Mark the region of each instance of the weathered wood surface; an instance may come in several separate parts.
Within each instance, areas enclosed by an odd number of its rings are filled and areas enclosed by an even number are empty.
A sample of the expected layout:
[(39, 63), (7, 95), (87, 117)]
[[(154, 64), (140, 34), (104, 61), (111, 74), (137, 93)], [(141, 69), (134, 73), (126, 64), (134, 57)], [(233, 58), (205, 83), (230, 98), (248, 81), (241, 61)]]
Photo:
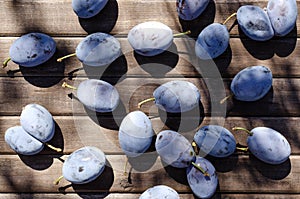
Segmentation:
[[(124, 165), (126, 160), (126, 156), (118, 155), (107, 155), (108, 165), (102, 174), (94, 181), (85, 185), (73, 185), (63, 179), (58, 186), (53, 185), (53, 181), (61, 174), (62, 164), (61, 160), (67, 157), (62, 156), (57, 159), (57, 156), (31, 156), (27, 157), (14, 155), (2, 155), (0, 162), (0, 171), (1, 175), (0, 186), (1, 193), (24, 192), (55, 193), (59, 190), (63, 192), (75, 192), (79, 194), (88, 192), (99, 193), (108, 191), (114, 193), (139, 193), (152, 186), (160, 184), (164, 184), (173, 187), (180, 193), (189, 193), (190, 189), (185, 178), (186, 174), (184, 169), (176, 169), (168, 167), (163, 167), (159, 157), (154, 155), (150, 155), (138, 164), (134, 164), (138, 161), (133, 159), (133, 168), (128, 182), (128, 175), (124, 175)], [(298, 156), (291, 156), (289, 160), (282, 164), (277, 166), (271, 166), (260, 162), (252, 156), (249, 160), (248, 156), (238, 155), (222, 160), (212, 160), (218, 172), (219, 184), (219, 189), (221, 192), (244, 193), (295, 193), (299, 194), (299, 171), (300, 160)]]
[[(132, 27), (139, 23), (151, 20), (158, 21), (166, 24), (175, 31), (180, 31), (183, 29), (192, 28), (196, 34), (207, 25), (213, 22), (223, 23), (226, 18), (238, 10), (241, 5), (246, 5), (251, 4), (259, 6), (263, 8), (267, 6), (267, 0), (258, 1), (248, 0), (239, 1), (235, 0), (229, 2), (224, 0), (220, 1), (211, 1), (205, 12), (193, 22), (188, 22), (179, 20), (176, 10), (176, 1), (172, 0), (139, 0), (138, 2), (134, 0), (110, 0), (108, 5), (105, 10), (92, 20), (80, 20), (73, 11), (71, 5), (71, 0), (55, 0), (51, 1), (41, 0), (37, 1), (29, 0), (2, 0), (0, 11), (0, 15), (3, 25), (0, 32), (0, 35), (20, 35), (27, 32), (36, 31), (46, 32), (51, 35), (69, 36), (70, 35), (85, 35), (89, 32), (99, 31), (104, 32), (110, 32), (113, 34), (127, 34)], [(231, 34), (238, 36), (239, 32), (237, 26), (231, 30)], [(228, 28), (233, 22), (228, 22)], [(299, 21), (297, 21), (297, 27), (299, 27)], [(292, 34), (296, 34), (296, 29)]]
[[(38, 68), (29, 69), (21, 68), (22, 72), (17, 72), (20, 67), (12, 62), (9, 63), (7, 68), (0, 70), (0, 76), (6, 76), (10, 75), (19, 76), (50, 76), (66, 76), (73, 71), (75, 76), (92, 76), (97, 77), (104, 76), (123, 76), (126, 71), (126, 77), (194, 77), (206, 76), (203, 70), (208, 70), (211, 68), (215, 68), (219, 70), (222, 77), (232, 77), (245, 67), (256, 65), (264, 65), (270, 68), (274, 77), (300, 77), (299, 60), (299, 43), (297, 38), (287, 38), (273, 39), (267, 42), (256, 42), (249, 39), (231, 38), (230, 43), (230, 48), (222, 55), (213, 61), (202, 61), (196, 58), (194, 51), (195, 40), (187, 37), (179, 38), (174, 38), (174, 43), (164, 54), (151, 58), (142, 57), (134, 53), (126, 38), (121, 36), (117, 37), (121, 44), (123, 55), (108, 67), (102, 67), (102, 69), (98, 69), (87, 67), (83, 70), (76, 71), (76, 69), (83, 69), (81, 62), (75, 57), (67, 59), (62, 63), (57, 63), (55, 59), (74, 52), (76, 47), (84, 37), (71, 37), (73, 38), (55, 37), (54, 39), (57, 43), (57, 52), (53, 58), (47, 63)], [(0, 60), (5, 60), (9, 55), (9, 49), (12, 43), (18, 37), (0, 37), (1, 50), (0, 53)], [(10, 71), (15, 71), (15, 73), (10, 73)]]
[[(54, 119), (56, 123), (56, 130), (55, 137), (49, 142), (58, 147), (63, 147), (63, 154), (69, 154), (81, 147), (88, 145), (96, 146), (103, 150), (107, 154), (123, 154), (118, 142), (118, 131), (117, 129), (121, 123), (115, 122), (111, 122), (110, 119), (104, 119), (101, 123), (94, 120), (87, 116), (55, 116)], [(287, 139), (290, 142), (292, 150), (292, 154), (296, 155), (300, 155), (300, 148), (299, 144), (300, 140), (300, 135), (298, 131), (300, 126), (300, 119), (297, 117), (279, 117), (281, 118), (273, 117), (248, 118), (236, 117), (229, 117), (224, 120), (224, 127), (230, 130), (234, 127), (238, 126), (240, 127), (244, 127), (250, 130), (255, 127), (262, 126), (270, 127), (282, 133)], [(191, 142), (195, 133), (200, 127), (210, 124), (214, 119), (206, 117), (198, 127), (198, 123), (191, 121), (183, 125), (180, 129), (189, 131), (182, 131), (181, 133)], [(11, 117), (6, 116), (4, 117), (0, 117), (0, 131), (2, 134), (9, 128), (16, 125), (20, 125), (19, 117)], [(162, 122), (160, 118), (155, 118), (151, 120), (155, 132), (158, 133), (162, 130), (175, 128), (173, 126), (167, 126)], [(246, 145), (247, 133), (231, 131), (239, 144)], [(0, 136), (0, 152), (6, 154), (15, 154), (4, 141), (4, 136)], [(54, 154), (56, 153), (47, 148), (40, 154)]]

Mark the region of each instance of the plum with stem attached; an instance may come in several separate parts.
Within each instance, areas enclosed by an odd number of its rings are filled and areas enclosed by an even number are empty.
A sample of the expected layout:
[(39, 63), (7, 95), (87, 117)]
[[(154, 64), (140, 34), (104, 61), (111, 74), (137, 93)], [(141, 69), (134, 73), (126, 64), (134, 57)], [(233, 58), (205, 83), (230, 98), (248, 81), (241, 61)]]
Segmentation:
[(57, 179), (54, 183), (54, 184), (58, 184), (62, 178), (64, 178), (68, 181), (74, 184), (85, 184), (90, 182), (94, 180), (100, 176), (104, 170), (105, 168), (106, 163), (106, 159), (105, 155), (101, 150), (96, 147), (88, 146), (79, 149), (70, 154), (66, 160), (65, 160), (63, 165), (62, 172), (63, 175)]
[(87, 36), (77, 45), (75, 53), (59, 58), (57, 61), (60, 62), (65, 59), (76, 55), (79, 60), (85, 65), (95, 67), (107, 66), (117, 59), (121, 54), (121, 46), (118, 40), (113, 36), (106, 33), (97, 32), (99, 33), (94, 33)]
[(45, 34), (41, 33), (33, 32), (35, 33), (30, 33), (23, 35), (14, 41), (9, 50), (9, 53), (10, 57), (4, 61), (3, 66), (5, 68), (10, 60), (19, 65), (25, 67), (34, 67), (39, 65), (45, 62), (51, 58), (54, 54), (56, 50), (56, 43), (53, 39), (53, 38)]
[(275, 130), (271, 128), (265, 127), (257, 127), (253, 129), (250, 131), (244, 128), (238, 127), (234, 127), (233, 130), (240, 130), (244, 131), (248, 133), (247, 143), (249, 151), (256, 157), (262, 161), (266, 163), (275, 165), (280, 164), (286, 161), (289, 157), (291, 153), (291, 148), (289, 143), (285, 137), (282, 134)]

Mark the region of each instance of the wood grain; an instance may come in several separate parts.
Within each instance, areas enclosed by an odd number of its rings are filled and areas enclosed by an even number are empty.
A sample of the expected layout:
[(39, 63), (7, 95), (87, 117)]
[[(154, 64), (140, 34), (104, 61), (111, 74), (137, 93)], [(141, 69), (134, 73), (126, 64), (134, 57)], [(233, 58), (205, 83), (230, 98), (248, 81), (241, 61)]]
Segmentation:
[[(202, 77), (208, 74), (204, 72), (213, 68), (223, 77), (226, 78), (232, 77), (245, 67), (256, 65), (264, 65), (270, 68), (274, 77), (300, 77), (300, 70), (297, 63), (299, 62), (299, 41), (295, 38), (286, 38), (274, 39), (267, 42), (255, 42), (248, 39), (235, 38), (231, 38), (230, 42), (230, 46), (224, 54), (217, 58), (211, 61), (204, 61), (196, 58), (194, 51), (195, 40), (187, 37), (181, 38), (175, 38), (173, 44), (165, 53), (151, 58), (140, 56), (134, 52), (126, 38), (119, 36), (117, 37), (122, 47), (123, 56), (120, 57), (108, 67), (95, 68), (87, 66), (83, 67), (81, 62), (75, 57), (67, 59), (62, 63), (57, 63), (55, 59), (74, 52), (76, 47), (84, 37), (56, 37), (54, 38), (57, 43), (57, 51), (53, 58), (46, 63), (36, 68), (28, 68), (20, 67), (12, 62), (9, 63), (7, 68), (0, 70), (0, 76), (42, 76), (65, 77), (72, 76), (84, 77), (88, 76), (93, 77), (100, 77), (104, 76), (111, 77), (145, 77), (149, 78), (180, 77)], [(4, 60), (9, 56), (8, 52), (12, 42), (18, 37), (0, 37), (1, 48), (0, 55), (0, 60)]]

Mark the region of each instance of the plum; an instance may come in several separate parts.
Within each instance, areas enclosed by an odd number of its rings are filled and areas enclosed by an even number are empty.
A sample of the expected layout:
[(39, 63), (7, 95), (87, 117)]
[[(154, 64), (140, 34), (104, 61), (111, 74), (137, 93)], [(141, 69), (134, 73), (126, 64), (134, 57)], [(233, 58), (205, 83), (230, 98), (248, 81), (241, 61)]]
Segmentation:
[(52, 139), (54, 135), (55, 131), (55, 124), (52, 116), (47, 109), (42, 106), (38, 104), (29, 104), (24, 107), (24, 108), (21, 114), (20, 119), (21, 126), (25, 129), (24, 130), (34, 137), (42, 142), (46, 142)]
[(170, 165), (177, 168), (185, 168), (189, 166), (194, 159), (195, 157), (195, 153), (191, 145), (187, 139), (183, 136), (177, 132), (170, 130), (166, 130), (162, 131), (158, 134), (156, 139), (155, 146), (157, 152), (163, 161), (169, 165)]
[(199, 58), (204, 60), (211, 59), (215, 58), (224, 53), (227, 48), (229, 44), (229, 34), (227, 29), (225, 25), (218, 23), (214, 23), (207, 26), (207, 27), (202, 30), (197, 39), (195, 46), (195, 52), (196, 54)]
[(154, 136), (154, 131), (153, 133), (152, 125), (150, 120), (143, 112), (139, 111), (133, 111), (126, 115), (124, 119), (122, 121), (119, 130), (119, 142), (122, 149), (127, 156), (131, 157), (135, 157), (140, 155), (146, 151), (150, 146), (152, 141), (152, 137)]
[(268, 67), (264, 66), (252, 66), (244, 69), (239, 72), (234, 78), (231, 83), (230, 87), (233, 94), (236, 99), (243, 101), (255, 101), (260, 99), (264, 97), (270, 89), (272, 86), (272, 73), (270, 69)]
[(137, 53), (143, 56), (154, 56), (159, 54), (163, 52), (169, 48), (172, 45), (173, 41), (173, 34), (171, 29), (166, 25), (160, 22), (152, 21), (147, 22), (141, 23), (135, 26), (129, 31), (128, 36), (128, 40), (130, 44), (135, 51)]
[(193, 165), (190, 165), (186, 170), (188, 183), (193, 192), (197, 197), (205, 199), (207, 198), (211, 198), (214, 194), (216, 191), (218, 183), (218, 179), (215, 168), (214, 167), (208, 160), (202, 157), (196, 157), (195, 164), (202, 167), (205, 170), (206, 174), (202, 174), (204, 173), (200, 171)]
[[(77, 150), (70, 154), (70, 155), (65, 161), (62, 169), (63, 177), (70, 182), (74, 184), (85, 184), (90, 182), (96, 179), (104, 171), (106, 163), (106, 158), (104, 153), (99, 149), (95, 147), (90, 146), (86, 146)], [(58, 183), (58, 181), (55, 182)]]
[(270, 20), (266, 12), (261, 8), (257, 6), (251, 5), (244, 5), (239, 8), (237, 12), (237, 19), (239, 26), (241, 29), (245, 34), (247, 36), (253, 40), (260, 41), (266, 41), (270, 39), (274, 36), (274, 31), (271, 24)]
[(267, 13), (268, 15), (274, 31), (276, 36), (284, 36), (288, 34), (295, 26), (297, 18), (297, 4), (296, 0), (269, 0), (268, 2), (267, 9)]
[(149, 188), (140, 195), (139, 199), (162, 199), (160, 198), (167, 199), (180, 199), (179, 194), (172, 188), (168, 186), (164, 185), (157, 185), (150, 188)]
[(77, 16), (81, 18), (90, 18), (96, 15), (104, 8), (108, 1), (109, 0), (72, 0), (72, 7)]
[(291, 148), (289, 143), (285, 137), (282, 134), (275, 130), (271, 128), (267, 127), (257, 127), (249, 131), (246, 129), (240, 127), (236, 127), (232, 129), (235, 130), (241, 130), (246, 131), (249, 135), (247, 139), (247, 144), (250, 151), (253, 155), (262, 161), (266, 163), (275, 165), (280, 164), (286, 161), (289, 157), (291, 153)]
[(201, 15), (208, 5), (210, 1), (208, 0), (177, 0), (176, 5), (177, 11), (179, 18), (183, 19), (184, 20), (191, 20), (195, 19), (199, 16)]
[(200, 151), (201, 151), (214, 157), (225, 157), (229, 156), (235, 152), (236, 146), (236, 141), (234, 137), (230, 131), (223, 127), (218, 125), (208, 125), (202, 127), (198, 130), (194, 136), (194, 140), (200, 149)]
[(45, 62), (51, 58), (54, 54), (56, 50), (56, 43), (53, 39), (53, 38), (45, 34), (41, 33), (33, 32), (34, 33), (30, 33), (23, 35), (14, 41), (9, 50), (9, 52), (10, 58), (9, 58), (3, 63), (3, 67), (6, 67), (8, 62), (11, 60), (15, 63), (21, 66), (26, 67), (34, 67), (39, 65)]
[(120, 101), (119, 93), (118, 92), (116, 88), (107, 82), (106, 82), (102, 80), (92, 79), (88, 79), (83, 81), (79, 84), (79, 85), (77, 89), (77, 96), (81, 103), (82, 103), (89, 109), (94, 111), (103, 113), (107, 112), (111, 112), (116, 109)]

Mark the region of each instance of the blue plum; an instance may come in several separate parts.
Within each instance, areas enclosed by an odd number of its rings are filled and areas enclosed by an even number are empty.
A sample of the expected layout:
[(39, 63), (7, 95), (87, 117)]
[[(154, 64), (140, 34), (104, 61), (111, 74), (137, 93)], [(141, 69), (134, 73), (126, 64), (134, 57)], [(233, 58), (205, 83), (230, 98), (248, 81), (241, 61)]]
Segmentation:
[(183, 136), (177, 132), (170, 130), (165, 130), (163, 131), (162, 131), (158, 134), (156, 139), (155, 146), (157, 152), (163, 161), (169, 165), (170, 165), (177, 168), (184, 168), (188, 167), (195, 158), (195, 153), (191, 145), (187, 139)]
[(280, 164), (287, 160), (289, 157), (291, 153), (291, 148), (289, 143), (285, 137), (282, 134), (275, 130), (271, 128), (265, 127), (257, 127), (253, 129), (252, 128), (250, 136), (248, 136), (247, 140), (247, 144), (250, 151), (256, 157), (264, 162), (271, 164)]
[(227, 29), (225, 25), (218, 23), (214, 23), (207, 26), (207, 27), (202, 30), (197, 39), (195, 46), (195, 52), (196, 54), (199, 58), (204, 60), (211, 59), (215, 58), (224, 53), (227, 48), (229, 44), (229, 34)]
[(163, 52), (169, 48), (172, 45), (173, 41), (173, 34), (171, 29), (166, 25), (160, 22), (152, 21), (147, 22), (141, 23), (135, 26), (129, 31), (128, 36), (128, 40), (130, 44), (135, 51), (137, 53), (144, 56), (154, 56), (159, 54)]
[(66, 159), (63, 165), (62, 172), (65, 179), (74, 184), (83, 184), (88, 183), (94, 180), (101, 175), (105, 168), (106, 162), (106, 158), (104, 153), (99, 149), (95, 147), (90, 146), (86, 146), (75, 151)]
[(240, 27), (245, 34), (246, 35), (253, 40), (260, 41), (265, 41), (271, 39), (274, 35), (274, 31), (271, 24), (270, 20), (266, 12), (261, 8), (257, 6), (251, 5), (246, 5), (240, 7), (237, 12), (237, 20)]
[(37, 139), (42, 142), (46, 142), (52, 139), (54, 135), (55, 131), (55, 124), (52, 116), (47, 109), (40, 105), (36, 104), (29, 104), (24, 107), (24, 108), (21, 114), (20, 119), (21, 126), (25, 129), (24, 130)]
[(5, 135), (5, 140), (6, 142), (10, 147), (12, 149), (18, 153), (24, 155), (34, 155), (38, 153), (43, 150), (44, 146), (43, 143), (27, 133), (21, 126), (14, 126), (6, 130)]
[(181, 19), (186, 20), (191, 20), (195, 19), (202, 14), (204, 10), (205, 10), (209, 3), (209, 0), (177, 0), (176, 6), (178, 15)]
[(218, 183), (218, 179), (215, 168), (214, 167), (209, 161), (202, 157), (197, 157), (195, 161), (195, 164), (203, 168), (204, 172), (205, 170), (209, 175), (204, 174), (192, 165), (189, 166), (186, 171), (187, 173), (187, 177), (188, 183), (193, 192), (197, 197), (205, 199), (207, 198), (211, 198), (214, 194), (217, 188)]
[(94, 33), (89, 35), (82, 40), (78, 45), (76, 49), (76, 55), (79, 60), (84, 64), (90, 66), (98, 67), (99, 66), (106, 66), (110, 64), (115, 60), (121, 55), (121, 46), (119, 42), (114, 36), (104, 33), (97, 32), (99, 33)]
[(297, 4), (296, 0), (269, 0), (268, 2), (267, 9), (267, 13), (275, 33), (275, 35), (280, 36), (284, 36), (288, 34), (295, 26), (297, 18), (297, 12), (298, 14), (297, 8)]
[(56, 43), (53, 39), (53, 38), (45, 34), (41, 33), (29, 33), (20, 37), (16, 40), (14, 41), (9, 50), (10, 59), (15, 63), (24, 67), (32, 67), (37, 66), (45, 62), (51, 58), (54, 54), (56, 50)]
[(81, 18), (90, 18), (96, 15), (104, 8), (108, 1), (109, 0), (72, 0), (72, 7), (77, 16)]
[(77, 96), (81, 103), (82, 103), (89, 109), (94, 111), (103, 113), (106, 112), (112, 112), (118, 105), (120, 101), (119, 93), (118, 92), (116, 88), (107, 82), (106, 82), (102, 80), (91, 79), (87, 79), (80, 83), (77, 90)]
[(127, 156), (131, 157), (135, 157), (140, 155), (143, 153), (150, 147), (154, 133), (152, 127), (151, 121), (150, 120), (143, 112), (139, 111), (135, 111), (131, 112), (127, 115), (125, 117), (122, 121), (119, 130), (119, 142), (122, 149)]
[(236, 146), (236, 141), (234, 137), (230, 131), (223, 127), (218, 125), (206, 125), (208, 126), (204, 126), (198, 130), (194, 136), (194, 140), (200, 149), (200, 151), (210, 155), (214, 157), (225, 157), (229, 156), (235, 152)]
[(149, 188), (140, 195), (139, 199), (162, 199), (160, 198), (167, 199), (180, 199), (179, 194), (172, 188), (168, 186), (164, 185), (157, 185), (150, 188)]
[(230, 87), (233, 94), (236, 99), (243, 101), (255, 101), (260, 99), (264, 97), (270, 89), (272, 86), (272, 74), (271, 70), (267, 67), (263, 66), (252, 66), (244, 69), (239, 72), (233, 79)]
[(179, 113), (189, 111), (193, 109), (199, 105), (200, 97), (200, 92), (196, 86), (192, 83), (187, 81), (175, 80), (163, 84), (154, 90), (153, 95), (155, 99), (155, 103), (160, 109), (170, 113)]

